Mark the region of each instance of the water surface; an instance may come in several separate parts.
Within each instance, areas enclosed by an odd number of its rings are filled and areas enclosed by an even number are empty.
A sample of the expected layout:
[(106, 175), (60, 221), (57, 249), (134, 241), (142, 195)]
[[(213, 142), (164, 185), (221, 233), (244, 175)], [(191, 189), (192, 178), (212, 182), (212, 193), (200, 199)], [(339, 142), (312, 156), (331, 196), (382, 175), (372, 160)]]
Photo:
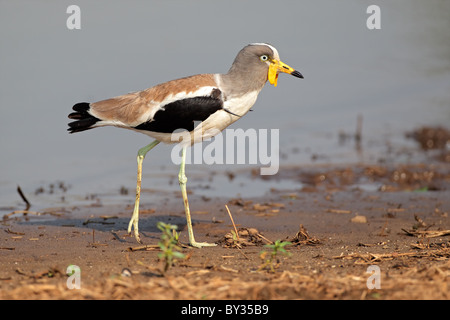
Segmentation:
[[(381, 30), (369, 30), (366, 26), (368, 1), (277, 1), (275, 7), (272, 1), (76, 1), (81, 9), (81, 30), (67, 30), (67, 8), (72, 1), (0, 1), (0, 205), (4, 212), (23, 205), (15, 189), (19, 184), (35, 206), (56, 206), (88, 201), (91, 194), (118, 195), (121, 186), (133, 190), (135, 182), (137, 150), (150, 142), (149, 138), (134, 132), (112, 128), (103, 128), (72, 135), (67, 134), (67, 115), (75, 102), (95, 101), (149, 87), (161, 82), (197, 73), (226, 72), (238, 51), (250, 42), (267, 42), (276, 46), (283, 61), (302, 72), (304, 80), (281, 74), (276, 88), (266, 85), (252, 111), (231, 128), (280, 129), (280, 166), (295, 164), (358, 162), (375, 162), (388, 155), (387, 147), (415, 148), (414, 142), (404, 139), (404, 132), (423, 125), (446, 125), (450, 120), (450, 2), (444, 0), (416, 1), (378, 1), (381, 8)], [(177, 190), (177, 166), (170, 162), (171, 147), (161, 145), (149, 154), (144, 164), (144, 187), (172, 191)], [(234, 196), (239, 193), (260, 194), (275, 186), (238, 178), (231, 182), (223, 175), (211, 188), (202, 188), (193, 177), (189, 182), (197, 194)], [(239, 171), (243, 165), (188, 166), (188, 177), (209, 176), (213, 172)], [(339, 134), (354, 134), (358, 115), (363, 119), (362, 150), (357, 151), (352, 143), (339, 143)], [(133, 201), (133, 192), (119, 197), (111, 196), (111, 201)], [(69, 188), (64, 192), (57, 188), (59, 181)], [(392, 161), (416, 161), (407, 156)], [(45, 192), (34, 194), (41, 186)]]

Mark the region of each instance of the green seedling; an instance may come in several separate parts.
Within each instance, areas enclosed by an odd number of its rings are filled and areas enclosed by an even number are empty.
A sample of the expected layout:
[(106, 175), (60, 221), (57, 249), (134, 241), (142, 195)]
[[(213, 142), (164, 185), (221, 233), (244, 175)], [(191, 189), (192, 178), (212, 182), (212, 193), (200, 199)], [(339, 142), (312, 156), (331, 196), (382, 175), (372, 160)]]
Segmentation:
[(241, 248), (240, 244), (239, 243), (240, 241), (237, 233), (233, 230), (229, 231), (231, 232), (232, 238), (232, 247)]
[(176, 232), (177, 228), (177, 225), (166, 224), (162, 222), (157, 222), (157, 228), (162, 231), (161, 239), (158, 244), (162, 252), (157, 255), (164, 263), (163, 274), (172, 266), (176, 259), (184, 259), (185, 255), (178, 251), (182, 249), (178, 245), (179, 233)]
[(260, 256), (262, 262), (258, 270), (259, 271), (269, 268), (271, 272), (275, 272), (275, 268), (279, 267), (278, 259), (277, 257), (279, 253), (289, 256), (292, 254), (288, 252), (284, 247), (292, 243), (287, 241), (276, 240), (273, 244), (265, 245), (266, 248), (271, 249), (271, 251), (261, 251)]

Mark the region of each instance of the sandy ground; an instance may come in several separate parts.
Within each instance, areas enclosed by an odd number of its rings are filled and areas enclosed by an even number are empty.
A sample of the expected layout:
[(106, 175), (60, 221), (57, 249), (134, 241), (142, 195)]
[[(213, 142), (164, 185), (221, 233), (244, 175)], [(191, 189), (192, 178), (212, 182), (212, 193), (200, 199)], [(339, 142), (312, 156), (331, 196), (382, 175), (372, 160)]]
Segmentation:
[[(0, 226), (0, 299), (450, 299), (450, 293), (450, 165), (446, 160), (431, 164), (314, 166), (282, 168), (279, 175), (267, 179), (291, 179), (302, 181), (304, 187), (294, 190), (273, 190), (263, 198), (207, 199), (192, 193), (190, 199), (197, 241), (219, 242), (217, 247), (199, 249), (183, 246), (184, 259), (179, 259), (163, 274), (157, 247), (161, 232), (155, 227), (158, 221), (175, 224), (181, 232), (180, 243), (187, 244), (187, 235), (184, 214), (179, 195), (156, 205), (142, 203), (140, 224), (141, 238), (147, 247), (140, 246), (126, 231), (132, 208), (125, 206), (103, 206), (96, 203), (91, 206), (55, 208), (42, 211), (42, 216), (17, 214), (5, 217)], [(263, 245), (276, 240), (291, 241), (287, 248), (288, 255), (278, 254), (272, 262), (273, 269), (264, 265), (261, 253), (270, 250)], [(80, 266), (81, 289), (69, 289), (66, 283), (76, 284), (65, 272), (70, 265)], [(229, 207), (237, 229), (241, 228), (239, 239), (232, 240), (230, 231), (234, 229), (224, 205)], [(249, 179), (264, 179), (249, 172)], [(151, 194), (145, 192), (142, 199), (151, 198)]]

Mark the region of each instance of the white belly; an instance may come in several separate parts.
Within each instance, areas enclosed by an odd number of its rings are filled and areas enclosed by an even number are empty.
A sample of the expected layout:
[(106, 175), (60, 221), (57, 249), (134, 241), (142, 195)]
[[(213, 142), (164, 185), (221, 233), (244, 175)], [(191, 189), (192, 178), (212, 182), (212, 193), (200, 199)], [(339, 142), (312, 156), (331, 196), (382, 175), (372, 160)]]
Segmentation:
[(213, 137), (246, 114), (251, 108), (255, 104), (259, 91), (254, 91), (239, 97), (227, 99), (224, 104), (224, 109), (225, 109), (239, 116), (235, 116), (223, 110), (219, 110), (210, 116), (204, 121), (195, 127), (194, 131), (190, 132), (170, 133), (163, 133), (140, 130), (135, 130), (152, 137), (155, 139), (165, 143), (176, 143), (182, 141), (186, 144), (192, 144)]

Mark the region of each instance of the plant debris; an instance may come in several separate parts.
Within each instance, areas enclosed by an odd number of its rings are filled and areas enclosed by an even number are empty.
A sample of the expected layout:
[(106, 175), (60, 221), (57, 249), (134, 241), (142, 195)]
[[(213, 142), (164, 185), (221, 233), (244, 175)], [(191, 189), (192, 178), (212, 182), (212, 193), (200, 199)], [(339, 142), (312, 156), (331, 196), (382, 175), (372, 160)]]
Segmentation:
[(332, 259), (356, 259), (355, 264), (371, 264), (387, 260), (391, 260), (399, 258), (408, 257), (412, 257), (419, 258), (428, 257), (437, 260), (447, 259), (450, 258), (450, 248), (442, 248), (438, 249), (425, 251), (403, 252), (403, 253), (398, 252), (388, 253), (355, 253), (344, 255), (336, 256)]
[(321, 244), (321, 241), (318, 239), (309, 235), (309, 234), (305, 227), (301, 224), (300, 223), (299, 230), (293, 238), (289, 240), (293, 245), (316, 245)]
[(61, 213), (50, 211), (46, 211), (40, 212), (36, 211), (24, 210), (16, 210), (12, 212), (4, 215), (2, 219), (5, 221), (11, 218), (12, 215), (18, 214), (29, 215), (27, 214), (33, 215), (40, 216), (48, 214), (49, 215), (56, 216), (60, 216), (63, 214)]
[[(138, 245), (125, 231), (132, 206), (125, 200), (122, 205), (108, 204), (100, 194), (91, 199), (104, 206), (69, 205), (44, 211), (63, 214), (57, 217), (38, 217), (19, 214), (1, 222), (0, 265), (0, 299), (189, 299), (193, 300), (244, 299), (352, 299), (373, 300), (410, 299), (450, 299), (450, 229), (448, 193), (450, 189), (450, 166), (432, 160), (419, 163), (412, 157), (405, 163), (389, 161), (397, 155), (392, 149), (376, 162), (347, 165), (323, 164), (282, 167), (277, 175), (263, 178), (275, 180), (281, 189), (272, 189), (264, 195), (251, 197), (244, 191), (242, 197), (229, 202), (223, 195), (206, 199), (195, 193), (191, 202), (197, 203), (194, 213), (195, 233), (201, 241), (222, 239), (221, 246), (199, 250), (183, 247), (181, 251), (187, 257), (170, 267), (163, 277), (161, 271), (164, 263), (159, 258), (158, 236), (154, 227), (160, 216), (168, 223), (184, 226), (184, 212), (180, 211), (179, 198), (162, 196), (162, 201), (148, 200), (147, 208), (154, 201), (154, 208), (141, 218), (147, 246)], [(66, 268), (73, 264), (78, 265), (82, 271), (81, 290), (68, 290)], [(265, 264), (271, 254), (264, 245), (278, 239), (292, 243), (283, 247), (290, 253), (289, 257), (280, 254), (272, 259), (271, 265)], [(368, 265), (378, 265), (381, 272), (381, 289), (367, 289)], [(355, 224), (349, 220), (360, 213), (371, 223)], [(3, 207), (5, 213), (25, 208), (25, 203), (19, 199), (19, 207)], [(426, 158), (441, 152), (436, 149), (424, 152)], [(55, 183), (53, 191), (56, 198), (61, 192)], [(289, 179), (298, 183), (292, 188), (285, 183)], [(182, 233), (179, 240), (186, 242), (189, 235)], [(228, 204), (230, 214), (223, 207), (224, 203)], [(40, 207), (33, 210), (43, 212)], [(258, 174), (252, 179), (260, 179)]]
[(444, 128), (440, 127), (432, 128), (434, 127), (423, 127), (406, 134), (407, 137), (416, 140), (420, 144), (421, 148), (425, 150), (436, 149), (445, 149), (448, 143), (450, 145), (450, 131)]
[(137, 251), (161, 251), (159, 245), (141, 245), (139, 246), (134, 247), (130, 247), (126, 250), (130, 252)]
[(411, 230), (401, 229), (409, 236), (414, 236), (422, 238), (431, 238), (450, 235), (450, 230)]
[(247, 228), (243, 227), (238, 229), (236, 234), (232, 231), (224, 235), (223, 238), (217, 242), (225, 247), (234, 248), (241, 248), (244, 246), (261, 246), (267, 244), (272, 244), (273, 242), (268, 239), (261, 234), (256, 228)]
[(26, 210), (28, 210), (29, 209), (31, 205), (30, 203), (24, 194), (20, 186), (18, 186), (17, 189), (17, 191), (22, 199), (26, 204)]
[[(417, 215), (415, 213), (414, 218), (416, 222), (412, 227), (412, 229), (408, 230), (407, 230), (403, 228), (401, 230), (407, 234), (409, 236), (413, 236), (421, 238), (431, 238), (450, 235), (450, 230), (428, 230), (434, 225), (432, 224), (428, 224), (421, 218)], [(421, 228), (425, 230), (420, 230)]]
[(259, 215), (268, 214), (274, 214), (279, 213), (281, 209), (285, 208), (285, 204), (277, 202), (273, 202), (255, 203), (253, 201), (249, 200), (243, 201), (245, 200), (239, 199), (231, 199), (228, 204), (231, 205), (239, 206), (243, 208), (243, 210)]

